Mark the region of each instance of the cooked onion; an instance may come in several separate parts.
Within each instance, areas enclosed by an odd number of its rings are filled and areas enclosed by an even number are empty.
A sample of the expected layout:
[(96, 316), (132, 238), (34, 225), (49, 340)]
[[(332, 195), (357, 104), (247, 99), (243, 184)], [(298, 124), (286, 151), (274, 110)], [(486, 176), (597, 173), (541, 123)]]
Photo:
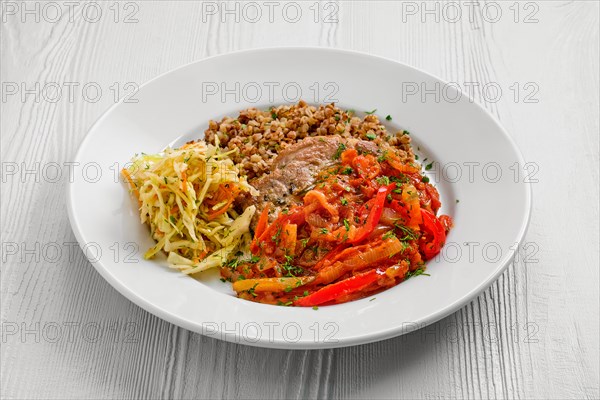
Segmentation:
[(392, 226), (399, 220), (401, 219), (401, 215), (396, 211), (394, 209), (388, 208), (384, 208), (380, 219), (380, 223), (387, 225)]

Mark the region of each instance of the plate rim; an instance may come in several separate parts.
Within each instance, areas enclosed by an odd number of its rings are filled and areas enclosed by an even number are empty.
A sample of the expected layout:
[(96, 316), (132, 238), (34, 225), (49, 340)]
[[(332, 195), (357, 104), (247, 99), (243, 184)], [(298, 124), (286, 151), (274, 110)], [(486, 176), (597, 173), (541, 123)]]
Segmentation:
[[(527, 232), (531, 219), (533, 203), (533, 190), (530, 182), (523, 182), (526, 199), (525, 216), (522, 220), (516, 238), (517, 247), (511, 248), (498, 263), (498, 267), (484, 282), (470, 290), (457, 300), (441, 308), (435, 312), (420, 318), (413, 323), (418, 327), (409, 330), (406, 326), (398, 326), (372, 333), (350, 337), (336, 342), (302, 342), (292, 343), (285, 341), (243, 341), (243, 335), (218, 335), (218, 340), (255, 347), (298, 350), (337, 348), (353, 346), (381, 341), (402, 335), (426, 327), (459, 310), (491, 286), (508, 267), (513, 260)], [(140, 85), (138, 91), (165, 76), (194, 65), (217, 58), (250, 53), (297, 50), (302, 51), (316, 51), (343, 54), (374, 59), (403, 66), (435, 79), (443, 83), (448, 83), (445, 79), (417, 67), (386, 57), (361, 51), (317, 46), (273, 46), (271, 47), (256, 47), (219, 54), (189, 62), (160, 74)], [(155, 304), (146, 301), (111, 275), (101, 261), (87, 259), (98, 273), (115, 289), (126, 298), (144, 310), (172, 324), (200, 334), (197, 323), (172, 313)], [(524, 165), (525, 159), (515, 141), (508, 133), (496, 116), (459, 88), (455, 89), (465, 96), (491, 120), (508, 142), (520, 165)], [(104, 111), (89, 128), (79, 144), (72, 161), (77, 162), (86, 144), (90, 139), (95, 129), (112, 111), (127, 99), (124, 97)], [(73, 190), (75, 181), (67, 183), (66, 196), (67, 213), (70, 225), (80, 247), (83, 240), (82, 233), (74, 215), (73, 202)]]

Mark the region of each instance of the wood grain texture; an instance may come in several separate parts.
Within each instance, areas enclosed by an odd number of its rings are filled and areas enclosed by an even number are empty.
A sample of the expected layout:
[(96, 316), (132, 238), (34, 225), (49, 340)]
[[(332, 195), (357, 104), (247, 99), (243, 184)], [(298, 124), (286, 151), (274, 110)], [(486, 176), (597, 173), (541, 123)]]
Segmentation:
[[(206, 5), (195, 1), (148, 1), (126, 10), (120, 2), (119, 22), (114, 22), (113, 2), (99, 3), (105, 17), (93, 24), (76, 11), (71, 22), (66, 14), (56, 23), (8, 16), (1, 26), (1, 82), (24, 84), (56, 82), (97, 83), (104, 91), (98, 102), (89, 102), (78, 92), (72, 102), (63, 99), (55, 103), (13, 95), (2, 101), (0, 119), (3, 172), (0, 214), (3, 249), (1, 277), (1, 397), (14, 399), (57, 398), (429, 398), (599, 398), (599, 331), (598, 222), (599, 70), (598, 35), (599, 7), (597, 2), (532, 2), (519, 4), (519, 22), (515, 23), (511, 3), (502, 3), (503, 17), (495, 24), (476, 14), (472, 20), (465, 16), (455, 23), (407, 15), (407, 3), (346, 1), (330, 2), (339, 8), (338, 22), (314, 21), (310, 1), (302, 4), (303, 18), (297, 23), (286, 22), (280, 15), (255, 22), (206, 18)], [(166, 323), (127, 301), (96, 273), (78, 248), (69, 245), (75, 242), (65, 212), (66, 177), (54, 183), (25, 174), (7, 175), (6, 168), (69, 162), (90, 125), (114, 102), (111, 85), (132, 82), (140, 84), (175, 67), (213, 55), (241, 49), (278, 45), (315, 45), (367, 51), (413, 65), (454, 83), (479, 82), (474, 97), (499, 119), (520, 147), (527, 161), (537, 164), (532, 221), (526, 239), (529, 246), (520, 250), (518, 259), (493, 285), (463, 309), (433, 325), (396, 339), (356, 347), (317, 351), (291, 351), (259, 349), (213, 340)], [(488, 82), (501, 86), (504, 96), (492, 103), (480, 89)], [(57, 261), (41, 250), (55, 244), (62, 252)], [(123, 23), (125, 13), (137, 9), (137, 23)], [(522, 22), (533, 10), (538, 22)], [(31, 255), (20, 251), (37, 248)], [(518, 97), (510, 87), (520, 87)]]

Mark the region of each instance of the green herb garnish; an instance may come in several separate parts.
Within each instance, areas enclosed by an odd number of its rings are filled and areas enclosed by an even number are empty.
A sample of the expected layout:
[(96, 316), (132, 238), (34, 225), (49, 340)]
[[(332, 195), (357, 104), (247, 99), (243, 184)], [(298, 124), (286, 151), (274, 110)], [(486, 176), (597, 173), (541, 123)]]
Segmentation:
[(381, 185), (389, 185), (390, 183), (390, 178), (387, 176), (381, 176), (377, 178), (376, 179), (377, 183)]
[(394, 232), (392, 231), (387, 231), (382, 237), (383, 241), (384, 240), (392, 238), (395, 238), (396, 236)]
[(340, 143), (336, 151), (333, 156), (334, 161), (335, 160), (339, 159), (344, 150), (346, 150), (346, 148), (345, 144), (341, 143)]
[(409, 228), (399, 224), (395, 224), (395, 227), (401, 231), (405, 236), (400, 239), (401, 241), (405, 241), (416, 240), (419, 238), (419, 235)]
[(383, 162), (387, 160), (387, 158), (388, 150), (384, 150), (382, 154), (379, 157), (378, 155), (377, 161), (379, 162)]
[(419, 268), (414, 271), (410, 271), (406, 274), (405, 279), (408, 279), (412, 277), (421, 275), (430, 276), (430, 274), (425, 273), (423, 268)]

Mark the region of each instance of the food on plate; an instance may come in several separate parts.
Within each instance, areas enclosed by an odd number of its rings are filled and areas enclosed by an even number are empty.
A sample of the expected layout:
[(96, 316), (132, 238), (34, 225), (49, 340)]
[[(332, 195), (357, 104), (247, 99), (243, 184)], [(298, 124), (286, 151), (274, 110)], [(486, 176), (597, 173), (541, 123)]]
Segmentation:
[(151, 256), (162, 250), (168, 253), (168, 262), (186, 273), (196, 273), (212, 267), (219, 267), (223, 281), (230, 281), (239, 298), (276, 305), (312, 307), (341, 303), (369, 296), (396, 285), (413, 276), (424, 274), (426, 262), (439, 253), (452, 226), (451, 217), (438, 214), (441, 204), (438, 191), (424, 174), (412, 150), (408, 131), (390, 133), (372, 112), (360, 118), (331, 104), (314, 107), (301, 102), (296, 105), (271, 108), (267, 110), (250, 109), (241, 111), (237, 119), (226, 117), (218, 123), (211, 120), (203, 141), (189, 143), (179, 149), (168, 149), (160, 155), (136, 157), (131, 167), (123, 172), (139, 200), (142, 222), (149, 222), (156, 244), (147, 254)]
[(220, 122), (210, 121), (204, 139), (211, 144), (217, 136), (221, 145), (230, 150), (239, 150), (231, 155), (232, 160), (241, 166), (250, 180), (261, 176), (270, 170), (272, 160), (278, 156), (281, 151), (307, 137), (324, 136), (335, 136), (368, 140), (379, 138), (383, 139), (400, 153), (400, 157), (413, 157), (409, 136), (401, 134), (390, 134), (372, 111), (362, 118), (356, 116), (354, 110), (343, 110), (333, 104), (314, 106), (309, 105), (303, 100), (296, 105), (273, 107), (266, 110), (251, 108), (240, 112), (238, 118), (224, 117)]
[(228, 158), (230, 153), (203, 141), (188, 143), (177, 149), (167, 149), (159, 154), (144, 154), (134, 157), (129, 167), (121, 171), (138, 201), (141, 222), (149, 225), (152, 236), (157, 243), (145, 253), (145, 258), (152, 258), (162, 250), (167, 254), (169, 265), (189, 274), (220, 266), (222, 261), (241, 248), (247, 247), (251, 239), (248, 227), (256, 208), (251, 206), (239, 213), (233, 209), (232, 204), (239, 193), (258, 194), (240, 174), (239, 168)]

